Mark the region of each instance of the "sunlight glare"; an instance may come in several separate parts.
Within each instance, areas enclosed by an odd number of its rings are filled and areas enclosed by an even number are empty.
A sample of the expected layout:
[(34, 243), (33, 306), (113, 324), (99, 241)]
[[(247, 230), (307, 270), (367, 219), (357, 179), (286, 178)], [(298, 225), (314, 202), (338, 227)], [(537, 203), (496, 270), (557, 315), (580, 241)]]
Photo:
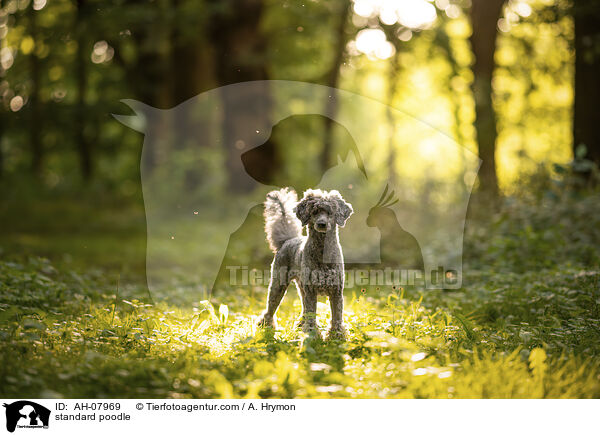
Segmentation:
[(382, 7), (379, 12), (379, 17), (382, 23), (386, 24), (387, 25), (391, 25), (395, 24), (398, 20), (398, 16), (396, 10), (388, 4)]
[(399, 32), (397, 36), (399, 40), (405, 42), (409, 41), (412, 37), (413, 35), (411, 30), (409, 29), (404, 29), (400, 32)]
[(374, 16), (378, 14), (380, 20), (383, 24), (392, 25), (397, 22), (406, 27), (412, 29), (424, 29), (433, 23), (437, 16), (436, 9), (434, 5), (425, 0), (354, 0), (354, 10), (355, 14), (366, 18)]
[(356, 0), (354, 3), (354, 12), (359, 16), (368, 18), (373, 14), (375, 10), (374, 6), (374, 2), (370, 0)]
[(33, 5), (33, 9), (37, 11), (38, 11), (42, 9), (46, 6), (47, 1), (45, 0), (34, 0)]
[(432, 4), (424, 0), (402, 0), (397, 3), (397, 11), (400, 24), (412, 29), (418, 29), (425, 28), (434, 22), (437, 16), (436, 9)]
[(421, 155), (425, 158), (430, 159), (434, 159), (438, 154), (438, 147), (435, 141), (430, 138), (428, 138), (420, 142), (419, 147), (419, 151)]
[(375, 57), (382, 60), (390, 57), (395, 53), (395, 49), (391, 43), (386, 38), (384, 32), (380, 29), (364, 29), (359, 31), (356, 38), (356, 49), (360, 52), (367, 54), (370, 58)]
[(23, 106), (24, 105), (24, 101), (22, 97), (17, 95), (18, 96), (13, 97), (9, 103), (11, 111), (15, 112), (19, 111)]
[(14, 60), (14, 56), (11, 48), (9, 47), (5, 47), (0, 50), (0, 64), (4, 70), (8, 70), (13, 64)]
[(444, 11), (449, 18), (454, 19), (459, 17), (461, 12), (461, 10), (457, 5), (453, 4), (447, 6)]
[(415, 362), (423, 360), (426, 356), (426, 354), (422, 352), (414, 354), (411, 358), (411, 361)]
[(511, 5), (512, 9), (520, 16), (525, 18), (530, 16), (532, 12), (532, 9), (530, 5), (524, 2), (518, 2), (517, 4)]

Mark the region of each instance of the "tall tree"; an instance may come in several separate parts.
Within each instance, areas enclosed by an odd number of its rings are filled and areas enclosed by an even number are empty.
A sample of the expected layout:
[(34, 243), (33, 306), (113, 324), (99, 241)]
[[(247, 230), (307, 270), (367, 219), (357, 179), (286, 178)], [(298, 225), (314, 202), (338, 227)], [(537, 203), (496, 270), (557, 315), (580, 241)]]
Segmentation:
[(41, 133), (43, 119), (41, 111), (40, 93), (41, 81), (41, 66), (37, 51), (38, 51), (39, 40), (37, 18), (37, 13), (32, 2), (28, 9), (30, 33), (33, 43), (33, 47), (30, 54), (31, 82), (31, 88), (29, 96), (30, 128), (31, 163), (34, 174), (39, 177), (42, 171), (43, 149)]
[[(4, 157), (2, 144), (3, 134), (5, 130), (4, 124), (5, 112), (5, 108), (0, 105), (0, 180), (3, 176), (4, 172)], [(4, 1), (0, 0), (0, 16), (4, 15), (3, 8), (3, 2)], [(0, 32), (0, 51), (3, 47), (3, 40), (4, 38)], [(2, 65), (0, 63), (0, 76), (4, 76), (5, 71)], [(0, 24), (0, 31), (2, 30), (1, 27), (4, 27)], [(4, 24), (7, 25), (8, 23)]]
[(171, 0), (172, 17), (170, 24), (170, 55), (172, 90), (172, 104), (177, 105), (213, 87), (214, 83), (212, 79), (213, 65), (209, 44), (204, 33), (197, 30), (200, 26), (204, 27), (208, 24), (206, 20), (210, 15), (205, 5), (194, 0)]
[(600, 0), (577, 0), (573, 7), (575, 34), (575, 66), (573, 136), (574, 151), (581, 145), (585, 145), (587, 152), (586, 157), (600, 166), (600, 112), (597, 105), (600, 99)]
[(75, 138), (79, 153), (81, 171), (83, 179), (87, 181), (91, 178), (92, 172), (92, 160), (91, 143), (85, 135), (87, 114), (86, 95), (88, 76), (87, 66), (89, 51), (87, 33), (88, 35), (87, 22), (87, 9), (86, 0), (77, 0), (76, 7), (76, 21), (75, 25), (78, 42), (77, 46), (76, 63), (77, 102), (75, 120)]
[[(169, 27), (166, 18), (169, 14), (169, 0), (160, 0), (149, 4), (144, 0), (129, 0), (128, 5), (131, 10), (132, 16), (143, 16), (145, 19), (139, 19), (131, 22), (131, 35), (137, 50), (135, 59), (132, 63), (121, 62), (125, 69), (127, 79), (137, 99), (152, 107), (164, 109), (172, 106), (172, 92), (169, 76), (170, 71), (169, 44)], [(160, 161), (156, 151), (159, 147), (158, 143), (166, 140), (165, 135), (170, 129), (167, 118), (159, 116), (155, 119), (148, 113), (148, 118), (145, 133), (148, 146), (145, 148), (143, 165), (147, 171), (152, 171)]]
[(0, 179), (2, 179), (4, 174), (4, 157), (2, 145), (2, 139), (4, 131), (4, 125), (5, 111), (3, 107), (0, 107)]
[(333, 60), (326, 78), (326, 85), (334, 90), (332, 95), (330, 95), (326, 103), (324, 123), (324, 141), (320, 159), (321, 168), (324, 173), (330, 166), (332, 158), (333, 138), (333, 119), (338, 109), (337, 92), (336, 90), (339, 84), (340, 70), (344, 59), (346, 44), (348, 41), (348, 37), (346, 28), (352, 2), (343, 0), (339, 5), (339, 21), (335, 33), (335, 44)]
[(505, 0), (472, 0), (470, 14), (472, 29), (470, 40), (474, 57), (474, 62), (471, 68), (473, 73), (473, 80), (472, 89), (474, 97), (476, 114), (474, 124), (476, 132), (479, 154), (482, 164), (479, 173), (480, 191), (495, 197), (498, 193), (498, 185), (495, 158), (497, 133), (496, 114), (493, 106), (492, 89), (492, 78), (495, 67), (494, 55), (496, 50), (497, 24), (502, 12)]
[(398, 78), (400, 74), (400, 55), (399, 44), (395, 44), (397, 46), (395, 54), (392, 56), (388, 71), (388, 75), (386, 107), (386, 114), (388, 125), (388, 180), (391, 185), (395, 185), (397, 180), (396, 165), (397, 158), (396, 153), (396, 118), (393, 107), (395, 98), (397, 93), (398, 83)]
[[(211, 0), (210, 6), (213, 11), (210, 26), (209, 35), (214, 44), (215, 75), (219, 86), (241, 82), (267, 79), (266, 60), (266, 39), (261, 30), (260, 25), (264, 10), (263, 0)], [(264, 132), (269, 126), (265, 114), (269, 112), (272, 103), (267, 82), (263, 88), (254, 87), (252, 92), (244, 92), (236, 97), (235, 101), (229, 101), (232, 93), (224, 93), (224, 122), (222, 134), (223, 145), (227, 153), (226, 168), (231, 191), (246, 191), (251, 185), (243, 183), (246, 178), (246, 169), (264, 174), (263, 179), (272, 179), (279, 160), (278, 150), (276, 146), (262, 147), (260, 152), (247, 153), (244, 163), (239, 157), (239, 149), (243, 150), (251, 136), (256, 135), (255, 131)]]

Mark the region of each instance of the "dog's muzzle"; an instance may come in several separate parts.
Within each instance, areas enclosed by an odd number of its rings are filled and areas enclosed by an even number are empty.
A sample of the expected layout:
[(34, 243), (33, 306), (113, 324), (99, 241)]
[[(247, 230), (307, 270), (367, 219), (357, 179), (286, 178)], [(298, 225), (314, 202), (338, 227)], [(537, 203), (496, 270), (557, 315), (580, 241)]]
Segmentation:
[(321, 222), (317, 221), (315, 224), (315, 229), (320, 232), (326, 232), (327, 230), (327, 222)]

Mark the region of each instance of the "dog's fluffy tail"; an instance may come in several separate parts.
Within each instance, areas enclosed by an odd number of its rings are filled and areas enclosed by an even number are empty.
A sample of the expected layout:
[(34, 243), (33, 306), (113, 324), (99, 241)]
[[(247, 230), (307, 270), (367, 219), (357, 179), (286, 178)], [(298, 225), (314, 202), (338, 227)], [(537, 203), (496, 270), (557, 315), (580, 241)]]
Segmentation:
[(268, 242), (272, 250), (275, 252), (280, 249), (287, 240), (300, 236), (302, 232), (302, 226), (300, 221), (295, 215), (293, 210), (298, 201), (297, 196), (295, 191), (287, 188), (273, 191), (267, 194), (264, 213), (265, 221), (265, 230)]

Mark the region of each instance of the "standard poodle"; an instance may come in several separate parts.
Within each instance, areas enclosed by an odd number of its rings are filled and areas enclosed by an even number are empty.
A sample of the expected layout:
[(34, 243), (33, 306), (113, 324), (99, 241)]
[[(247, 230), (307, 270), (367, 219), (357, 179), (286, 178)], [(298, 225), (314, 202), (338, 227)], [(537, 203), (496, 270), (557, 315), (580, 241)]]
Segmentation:
[[(265, 202), (265, 230), (270, 247), (276, 253), (271, 266), (271, 278), (268, 291), (267, 307), (259, 321), (259, 325), (275, 327), (276, 318), (275, 314), (290, 282), (295, 281), (302, 303), (302, 317), (299, 324), (305, 332), (319, 334), (316, 321), (317, 295), (325, 295), (329, 297), (332, 315), (329, 338), (343, 339), (346, 333), (343, 322), (344, 261), (337, 228), (342, 227), (353, 212), (352, 206), (345, 201), (338, 191), (307, 190), (299, 203), (295, 191), (286, 188), (270, 192)], [(301, 235), (303, 226), (308, 226), (308, 236)]]

